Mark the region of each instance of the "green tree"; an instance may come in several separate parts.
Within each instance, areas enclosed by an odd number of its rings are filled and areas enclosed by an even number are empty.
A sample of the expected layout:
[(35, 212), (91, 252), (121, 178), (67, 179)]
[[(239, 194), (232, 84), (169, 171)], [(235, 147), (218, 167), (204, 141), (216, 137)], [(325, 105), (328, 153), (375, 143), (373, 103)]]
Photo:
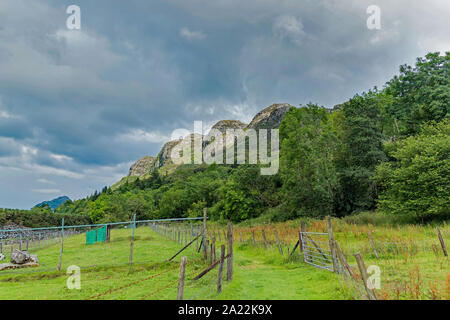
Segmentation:
[(280, 176), (283, 184), (282, 189), (282, 194), (289, 216), (301, 215), (319, 216), (333, 213), (335, 194), (338, 182), (335, 167), (333, 161), (336, 145), (336, 139), (332, 125), (329, 121), (329, 115), (326, 110), (310, 103), (308, 106), (288, 111), (280, 126), (280, 135), (282, 143), (280, 157)]
[(336, 204), (336, 212), (340, 215), (344, 215), (361, 210), (373, 209), (375, 205), (375, 200), (377, 197), (377, 185), (372, 179), (376, 166), (387, 159), (382, 147), (383, 137), (381, 126), (382, 117), (380, 113), (382, 100), (379, 99), (379, 93), (375, 90), (361, 95), (356, 95), (342, 106), (343, 117), (339, 134), (340, 138), (340, 146), (336, 153), (335, 161), (338, 172), (340, 191), (337, 195)]
[(408, 215), (412, 215), (423, 221), (434, 218), (449, 219), (450, 213), (450, 120), (431, 125), (425, 125), (419, 134), (410, 137), (398, 143), (392, 143), (390, 150), (395, 161), (384, 163), (377, 167), (375, 178), (380, 185), (382, 189), (378, 202), (380, 210), (387, 213)]
[(388, 106), (388, 111), (398, 123), (396, 124), (403, 135), (408, 135), (417, 133), (422, 123), (433, 120), (440, 121), (449, 117), (450, 99), (450, 51), (441, 56), (438, 52), (428, 54), (423, 58), (418, 58), (414, 67), (405, 64), (400, 67), (400, 75), (395, 77), (386, 84), (386, 92), (394, 98), (392, 104)]

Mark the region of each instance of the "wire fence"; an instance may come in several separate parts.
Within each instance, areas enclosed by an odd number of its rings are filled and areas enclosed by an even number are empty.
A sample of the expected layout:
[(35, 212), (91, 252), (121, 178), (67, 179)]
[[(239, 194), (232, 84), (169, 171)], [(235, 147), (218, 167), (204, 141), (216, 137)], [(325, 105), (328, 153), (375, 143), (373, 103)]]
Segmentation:
[[(89, 279), (82, 282), (93, 292), (89, 295), (88, 300), (120, 298), (130, 296), (139, 299), (174, 299), (174, 289), (179, 283), (178, 272), (180, 268), (179, 262), (173, 261), (175, 257), (190, 257), (187, 264), (185, 292), (188, 299), (208, 299), (217, 288), (218, 274), (212, 271), (219, 262), (216, 258), (216, 252), (212, 253), (213, 244), (209, 247), (207, 236), (198, 220), (203, 219), (206, 226), (206, 217), (198, 218), (167, 219), (119, 222), (113, 223), (72, 226), (67, 226), (40, 228), (26, 228), (20, 227), (0, 228), (1, 252), (11, 258), (11, 253), (17, 248), (39, 258), (39, 264), (33, 268), (1, 268), (9, 263), (0, 264), (0, 281), (9, 281), (7, 277), (26, 274), (28, 279), (36, 273), (36, 280), (43, 279), (50, 275), (62, 276), (68, 266), (78, 266)], [(101, 280), (94, 274), (102, 270), (132, 273), (128, 281), (119, 281), (109, 274)], [(91, 241), (87, 233), (101, 229), (107, 231), (94, 233), (104, 236), (100, 241)], [(205, 269), (208, 261), (213, 262), (213, 267)], [(197, 278), (193, 277), (203, 270), (204, 274)], [(120, 269), (104, 269), (100, 267), (117, 267)], [(104, 290), (93, 290), (96, 285)], [(208, 252), (207, 258), (203, 252)]]
[[(188, 229), (191, 225), (193, 230), (198, 230), (198, 226), (194, 226), (199, 218), (183, 218), (179, 219), (130, 221), (102, 224), (40, 228), (27, 228), (5, 229), (0, 230), (0, 250), (6, 261), (10, 260), (12, 252), (16, 249), (27, 252), (32, 255), (37, 255), (40, 264), (37, 268), (29, 269), (21, 268), (0, 262), (0, 275), (40, 272), (48, 272), (62, 270), (71, 265), (76, 265), (82, 269), (105, 266), (125, 266), (131, 264), (142, 264), (155, 263), (165, 255), (170, 256), (172, 248), (163, 244), (158, 248), (159, 255), (154, 252), (155, 248), (154, 235), (149, 227), (152, 224), (171, 224), (171, 229), (175, 230)], [(87, 245), (86, 232), (107, 227), (108, 235), (104, 242), (100, 244)], [(130, 262), (130, 242), (133, 242), (133, 258)], [(183, 235), (182, 241), (187, 241), (188, 237)]]

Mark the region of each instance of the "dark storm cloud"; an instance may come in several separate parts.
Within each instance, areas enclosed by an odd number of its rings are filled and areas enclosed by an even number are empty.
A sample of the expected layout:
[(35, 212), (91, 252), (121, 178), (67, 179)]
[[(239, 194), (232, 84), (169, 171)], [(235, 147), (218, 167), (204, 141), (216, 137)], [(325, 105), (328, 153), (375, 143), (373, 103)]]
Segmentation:
[[(80, 32), (65, 28), (66, 8), (74, 1), (50, 0), (2, 0), (0, 4), (0, 163), (0, 206), (30, 207), (38, 198), (34, 190), (45, 190), (38, 181), (53, 181), (52, 190), (58, 189), (72, 197), (80, 197), (125, 175), (130, 163), (147, 154), (155, 155), (172, 130), (181, 127), (191, 129), (193, 120), (203, 120), (209, 125), (220, 119), (238, 119), (247, 122), (259, 110), (275, 102), (287, 102), (295, 105), (313, 102), (330, 107), (376, 85), (381, 86), (395, 74), (400, 64), (413, 63), (415, 58), (429, 51), (450, 49), (449, 29), (450, 7), (448, 0), (420, 1), (401, 0), (397, 1), (336, 0), (310, 1), (286, 0), (220, 0), (94, 1), (80, 0), (75, 3), (81, 7), (82, 23)], [(382, 17), (382, 30), (367, 30), (367, 6), (380, 5)], [(21, 188), (32, 195), (24, 205), (21, 198), (12, 195)]]

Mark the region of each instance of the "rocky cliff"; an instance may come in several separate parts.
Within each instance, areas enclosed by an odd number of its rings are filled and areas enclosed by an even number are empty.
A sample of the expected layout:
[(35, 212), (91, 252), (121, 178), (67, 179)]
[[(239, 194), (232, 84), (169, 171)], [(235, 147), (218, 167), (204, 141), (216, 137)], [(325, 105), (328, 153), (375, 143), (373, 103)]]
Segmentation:
[[(270, 106), (257, 113), (250, 123), (248, 125), (238, 120), (222, 120), (216, 123), (212, 128), (218, 130), (223, 133), (228, 129), (257, 129), (271, 129), (278, 128), (286, 112), (294, 106), (287, 103), (278, 103)], [(157, 170), (163, 168), (175, 166), (171, 158), (172, 149), (180, 143), (189, 143), (189, 138), (193, 139), (195, 134), (191, 134), (190, 137), (166, 142), (157, 156), (158, 157), (145, 156), (132, 165), (129, 171), (128, 177), (141, 177), (149, 173), (153, 170)], [(203, 137), (203, 148), (212, 140), (209, 134)]]
[(278, 128), (286, 112), (291, 108), (293, 108), (293, 106), (287, 103), (283, 103), (279, 104), (274, 104), (264, 109), (258, 113), (256, 115), (253, 119), (248, 126), (248, 128), (259, 129), (267, 129)]
[(151, 170), (154, 166), (155, 162), (157, 158), (152, 156), (145, 156), (139, 160), (131, 166), (129, 170), (128, 177), (133, 176), (142, 176), (146, 174), (151, 171)]

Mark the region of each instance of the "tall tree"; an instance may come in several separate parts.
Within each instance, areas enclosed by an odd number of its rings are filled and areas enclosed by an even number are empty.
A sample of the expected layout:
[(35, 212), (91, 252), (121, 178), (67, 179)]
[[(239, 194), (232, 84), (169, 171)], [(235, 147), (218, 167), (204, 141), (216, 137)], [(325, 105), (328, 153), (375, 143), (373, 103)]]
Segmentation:
[(407, 135), (413, 134), (418, 132), (421, 124), (432, 120), (439, 121), (449, 117), (450, 99), (450, 51), (441, 56), (438, 52), (428, 54), (423, 58), (418, 58), (414, 67), (405, 64), (400, 67), (400, 74), (387, 83), (386, 88), (387, 93), (393, 97), (393, 102), (389, 107), (388, 111), (398, 123), (397, 124), (402, 134)]
[(343, 105), (342, 109), (343, 115), (342, 126), (340, 135), (341, 139), (341, 146), (336, 155), (335, 162), (338, 169), (339, 180), (341, 189), (336, 200), (336, 210), (341, 216), (356, 211), (370, 209), (374, 208), (377, 191), (376, 184), (372, 179), (376, 166), (387, 159), (382, 147), (383, 137), (380, 122), (381, 122), (379, 93), (375, 90), (355, 96)]
[(310, 104), (305, 107), (289, 110), (282, 122), (280, 128), (280, 135), (282, 143), (280, 158), (280, 174), (283, 185), (283, 197), (290, 216), (303, 215), (315, 216), (333, 214), (334, 199), (338, 181), (333, 161), (336, 145), (336, 141), (331, 124), (328, 120), (330, 116), (326, 110), (315, 105)]

